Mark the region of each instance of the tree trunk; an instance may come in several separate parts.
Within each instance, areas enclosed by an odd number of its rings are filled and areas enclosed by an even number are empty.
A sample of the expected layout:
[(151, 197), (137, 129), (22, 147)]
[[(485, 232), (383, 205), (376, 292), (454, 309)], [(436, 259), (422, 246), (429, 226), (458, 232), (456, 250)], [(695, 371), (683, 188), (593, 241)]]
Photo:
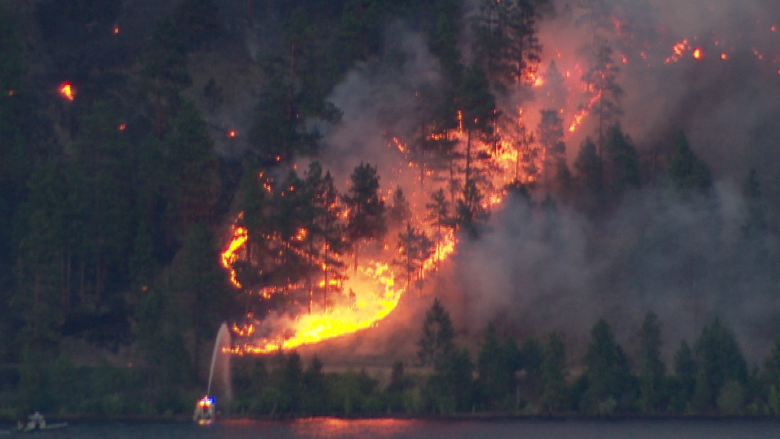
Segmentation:
[(470, 152), (471, 148), (471, 144), (472, 130), (468, 128), (467, 133), (467, 140), (466, 157), (465, 182), (466, 186), (470, 180), (470, 172), (471, 156)]

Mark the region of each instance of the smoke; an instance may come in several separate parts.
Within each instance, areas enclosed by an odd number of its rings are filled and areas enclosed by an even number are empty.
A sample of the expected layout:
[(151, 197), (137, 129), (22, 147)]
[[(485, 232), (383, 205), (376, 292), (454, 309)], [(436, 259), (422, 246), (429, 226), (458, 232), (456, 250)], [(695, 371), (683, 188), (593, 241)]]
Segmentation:
[(406, 164), (392, 140), (394, 136), (408, 140), (419, 128), (420, 122), (429, 119), (441, 79), (438, 61), (428, 51), (427, 43), (421, 34), (409, 31), (400, 22), (390, 26), (386, 34), (386, 45), (383, 59), (374, 59), (358, 64), (334, 90), (329, 98), (343, 113), (341, 124), (326, 133), (327, 154), (321, 159), (325, 168), (331, 170), (340, 186), (346, 183), (352, 170), (363, 161), (379, 167), (383, 190), (392, 187), (390, 182), (398, 183), (395, 178), (399, 175), (399, 163)]
[(507, 323), (525, 334), (543, 335), (551, 331), (558, 331), (581, 340), (598, 318), (606, 318), (624, 342), (632, 341), (646, 312), (654, 311), (662, 321), (667, 351), (676, 349), (682, 339), (693, 341), (703, 325), (716, 316), (723, 318), (733, 327), (746, 353), (753, 358), (761, 357), (778, 328), (778, 305), (770, 298), (777, 294), (777, 278), (765, 258), (772, 245), (765, 235), (754, 241), (744, 240), (741, 229), (746, 219), (746, 207), (738, 191), (731, 184), (721, 183), (716, 188), (716, 199), (704, 197), (683, 201), (666, 188), (647, 188), (632, 194), (603, 222), (592, 221), (567, 207), (546, 209), (518, 199), (509, 200), (505, 208), (494, 216), (491, 229), (479, 241), (463, 241), (453, 262), (458, 284), (462, 286), (458, 303), (468, 310), (469, 319), (463, 322), (469, 332), (482, 330), (488, 320)]
[[(657, 158), (660, 168), (676, 131), (685, 131), (696, 154), (710, 166), (716, 183), (712, 195), (680, 198), (665, 184), (648, 182), (643, 189), (627, 194), (619, 205), (595, 221), (560, 202), (555, 210), (525, 200), (511, 199), (492, 216), (487, 231), (477, 240), (462, 239), (452, 263), (427, 287), (443, 297), (463, 334), (479, 334), (491, 319), (519, 334), (541, 336), (553, 329), (564, 333), (582, 349), (590, 327), (600, 316), (608, 319), (623, 342), (632, 342), (647, 310), (659, 314), (663, 327), (668, 362), (681, 339), (694, 341), (703, 325), (719, 315), (733, 327), (747, 355), (754, 360), (763, 356), (780, 323), (775, 297), (779, 286), (772, 261), (777, 255), (777, 237), (771, 228), (758, 237), (746, 238), (742, 230), (747, 218), (747, 203), (739, 191), (750, 167), (756, 168), (768, 205), (780, 200), (780, 187), (771, 168), (778, 158), (780, 133), (774, 122), (780, 114), (779, 34), (780, 10), (769, 0), (676, 1), (664, 0), (626, 2), (622, 0), (591, 2), (607, 12), (607, 24), (596, 25), (589, 10), (569, 1), (556, 1), (539, 24), (539, 38), (544, 48), (539, 72), (544, 73), (553, 59), (562, 74), (568, 71), (566, 113), (569, 118), (579, 104), (588, 103), (580, 77), (589, 67), (594, 49), (594, 35), (607, 39), (614, 50), (614, 61), (621, 69), (617, 80), (624, 91), (622, 127), (633, 139), (644, 161)], [(399, 165), (406, 163), (389, 140), (395, 136), (408, 140), (419, 134), (420, 122), (431, 116), (441, 81), (438, 65), (422, 36), (396, 25), (388, 31), (385, 57), (358, 65), (334, 91), (330, 100), (344, 112), (342, 124), (326, 134), (327, 152), (322, 160), (342, 185), (359, 162), (378, 163), (384, 189), (399, 182)], [(550, 106), (541, 90), (530, 93), (525, 88), (502, 99), (504, 114), (516, 114), (516, 107), (529, 108), (527, 126), (535, 127), (538, 110)], [(566, 138), (570, 163), (584, 137), (595, 132), (593, 116), (574, 134)], [(465, 10), (462, 48), (470, 45), (469, 18), (478, 10), (472, 1)], [(688, 47), (679, 59), (668, 61), (677, 42), (686, 40)], [(696, 46), (705, 54), (698, 60), (691, 55)], [(770, 225), (777, 213), (769, 210)]]
[[(710, 166), (715, 179), (714, 197), (680, 199), (660, 183), (630, 194), (608, 215), (593, 221), (562, 203), (555, 212), (514, 199), (492, 217), (488, 231), (480, 240), (461, 242), (451, 270), (456, 288), (449, 303), (464, 320), (465, 333), (483, 330), (487, 321), (496, 320), (518, 333), (541, 335), (553, 330), (563, 332), (582, 345), (590, 327), (600, 316), (608, 319), (624, 342), (632, 342), (647, 310), (657, 312), (663, 325), (668, 361), (682, 338), (693, 342), (702, 327), (715, 316), (723, 317), (734, 329), (746, 354), (755, 361), (763, 356), (778, 327), (777, 280), (771, 260), (777, 256), (776, 235), (770, 232), (748, 241), (742, 233), (747, 207), (739, 189), (751, 166), (757, 169), (763, 192), (771, 205), (778, 201), (778, 187), (770, 163), (777, 163), (778, 140), (776, 123), (780, 108), (777, 43), (780, 35), (771, 27), (780, 22), (776, 6), (770, 1), (675, 1), (597, 2), (610, 13), (612, 29), (595, 29), (586, 10), (564, 0), (555, 4), (555, 11), (540, 22), (540, 41), (544, 46), (540, 72), (545, 72), (551, 60), (576, 83), (593, 53), (594, 32), (607, 37), (621, 71), (617, 79), (624, 92), (622, 126), (632, 137), (643, 158), (667, 152), (675, 132), (682, 130), (689, 137), (693, 150)], [(595, 132), (595, 118), (590, 118), (580, 130), (566, 139), (571, 162), (583, 138)], [(544, 94), (538, 92), (534, 100), (520, 94), (509, 100), (514, 105), (545, 109)], [(691, 46), (679, 60), (666, 63), (675, 43), (686, 38)], [(567, 111), (586, 100), (570, 85)], [(703, 48), (703, 60), (692, 59), (693, 47)]]

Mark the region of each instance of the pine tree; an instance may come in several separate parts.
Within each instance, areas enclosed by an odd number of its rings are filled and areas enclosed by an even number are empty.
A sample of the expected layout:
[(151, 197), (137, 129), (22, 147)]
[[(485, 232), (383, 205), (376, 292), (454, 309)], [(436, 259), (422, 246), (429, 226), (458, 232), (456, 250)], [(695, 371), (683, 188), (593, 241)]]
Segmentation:
[(608, 183), (609, 189), (614, 195), (618, 196), (628, 189), (640, 187), (640, 169), (637, 152), (629, 136), (623, 134), (619, 124), (615, 124), (608, 129), (606, 143), (604, 146), (605, 156), (605, 179)]
[(181, 106), (180, 112), (172, 124), (171, 132), (166, 136), (164, 143), (169, 153), (169, 161), (170, 191), (177, 216), (175, 224), (182, 226), (186, 230), (190, 225), (202, 220), (208, 222), (213, 214), (212, 210), (217, 200), (221, 184), (218, 171), (219, 163), (214, 153), (212, 140), (207, 127), (195, 105), (186, 100)]
[(519, 365), (512, 361), (511, 354), (497, 335), (494, 323), (489, 323), (486, 334), (477, 357), (478, 387), (480, 391), (484, 396), (487, 409), (499, 408), (505, 396), (515, 390), (515, 371), (519, 369)]
[(377, 173), (377, 168), (370, 165), (361, 163), (351, 174), (351, 184), (348, 194), (341, 196), (348, 210), (348, 221), (345, 231), (348, 238), (353, 246), (355, 261), (355, 270), (357, 270), (358, 252), (359, 241), (366, 239), (377, 239), (383, 237), (386, 232), (385, 203), (379, 196), (379, 177)]
[(670, 408), (679, 413), (689, 410), (692, 400), (696, 384), (697, 366), (692, 351), (687, 343), (683, 340), (674, 356), (674, 366), (675, 376), (673, 381), (675, 388), (671, 395), (670, 404)]
[(660, 358), (661, 337), (660, 332), (660, 324), (655, 313), (648, 311), (639, 332), (640, 348), (639, 357), (642, 365), (639, 372), (640, 386), (640, 403), (643, 412), (647, 414), (657, 413), (661, 409), (660, 405), (665, 395), (664, 383), (665, 367)]
[(183, 248), (178, 258), (174, 275), (174, 282), (178, 295), (178, 303), (181, 307), (182, 315), (187, 316), (187, 327), (193, 338), (193, 363), (198, 371), (203, 343), (212, 338), (215, 331), (231, 306), (228, 285), (225, 273), (218, 264), (219, 254), (212, 235), (204, 222), (198, 222), (191, 227)]
[(623, 113), (620, 101), (624, 93), (617, 81), (617, 75), (619, 69), (612, 60), (613, 51), (608, 43), (602, 42), (597, 45), (594, 59), (594, 63), (590, 70), (583, 75), (582, 80), (588, 84), (588, 93), (599, 100), (595, 112), (598, 118), (597, 135), (597, 155), (603, 159), (603, 150), (605, 143), (606, 128), (618, 122), (618, 117)]
[(534, 70), (539, 60), (541, 49), (536, 33), (537, 4), (532, 0), (511, 0), (498, 2), (491, 0), (482, 0), (480, 4), (480, 12), (473, 25), (475, 37), (474, 52), (477, 56), (477, 62), (500, 89), (527, 80), (527, 73)]
[(422, 365), (432, 365), (438, 369), (455, 353), (454, 336), (454, 330), (448, 313), (441, 303), (436, 297), (431, 307), (427, 310), (422, 329), (422, 335), (417, 343), (420, 349), (418, 352), (418, 357)]
[(155, 100), (156, 114), (156, 128), (157, 136), (161, 138), (163, 133), (163, 117), (164, 105), (175, 108), (179, 102), (179, 92), (188, 87), (192, 84), (192, 79), (187, 70), (188, 60), (186, 48), (172, 20), (168, 18), (157, 23), (153, 32), (151, 40), (143, 55), (143, 68), (142, 72), (145, 83), (144, 87), (153, 94)]
[(424, 231), (420, 231), (413, 227), (407, 222), (406, 231), (399, 232), (397, 245), (398, 251), (398, 258), (393, 262), (397, 265), (401, 266), (407, 277), (407, 290), (410, 286), (413, 278), (421, 280), (423, 275), (422, 271), (424, 262), (433, 254), (434, 248), (434, 244), (428, 237)]
[(407, 200), (401, 187), (399, 185), (393, 193), (391, 208), (388, 211), (388, 222), (392, 225), (398, 226), (408, 222), (411, 218), (411, 212), (409, 203)]
[(537, 137), (539, 142), (544, 150), (544, 155), (545, 159), (544, 168), (545, 183), (548, 185), (552, 182), (550, 177), (556, 174), (562, 163), (566, 163), (565, 151), (566, 147), (563, 141), (563, 121), (559, 115), (559, 111), (554, 109), (540, 110), (541, 115), (541, 119), (537, 129)]
[(690, 147), (684, 132), (679, 132), (673, 146), (673, 150), (668, 159), (668, 173), (673, 183), (677, 189), (683, 193), (697, 192), (702, 193), (706, 192), (712, 187), (712, 183), (709, 169), (703, 161), (697, 157)]
[(331, 281), (337, 282), (343, 279), (343, 264), (340, 259), (346, 248), (343, 238), (344, 227), (340, 221), (341, 209), (338, 203), (338, 194), (332, 177), (328, 171), (323, 176), (321, 165), (316, 161), (311, 163), (304, 179), (304, 207), (303, 226), (308, 232), (305, 238), (307, 245), (307, 252), (309, 256), (308, 265), (310, 296), (313, 285), (312, 277), (313, 272), (321, 270), (324, 277), (323, 284), (323, 310), (328, 308), (328, 295)]
[(604, 319), (599, 319), (591, 331), (591, 339), (584, 359), (585, 369), (585, 375), (587, 379), (588, 385), (584, 401), (586, 405), (586, 409), (594, 413), (607, 414), (613, 410), (619, 405), (624, 405), (623, 399), (630, 393), (630, 372), (628, 360), (622, 349), (615, 340), (613, 332)]
[(553, 413), (564, 408), (566, 399), (566, 362), (567, 362), (564, 343), (561, 337), (555, 331), (549, 335), (547, 343), (544, 349), (544, 359), (542, 365), (542, 383), (543, 391), (540, 401), (544, 410), (549, 413)]
[(706, 412), (715, 408), (719, 394), (728, 381), (734, 381), (744, 386), (747, 380), (748, 374), (747, 364), (742, 354), (734, 334), (729, 327), (716, 318), (711, 324), (704, 327), (694, 346), (694, 351), (698, 368), (694, 403), (697, 409)]
[(577, 178), (584, 193), (598, 204), (603, 199), (604, 191), (603, 163), (597, 152), (596, 145), (588, 137), (581, 146), (574, 163)]

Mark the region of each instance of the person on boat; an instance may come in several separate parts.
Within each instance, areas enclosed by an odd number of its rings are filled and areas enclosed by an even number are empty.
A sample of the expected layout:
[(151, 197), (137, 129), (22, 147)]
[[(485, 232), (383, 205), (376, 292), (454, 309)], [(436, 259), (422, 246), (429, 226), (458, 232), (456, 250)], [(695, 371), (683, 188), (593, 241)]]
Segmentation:
[(38, 431), (46, 428), (46, 422), (44, 416), (39, 412), (37, 411), (33, 414), (28, 416), (26, 423), (24, 420), (19, 420), (17, 424), (17, 428), (22, 432)]

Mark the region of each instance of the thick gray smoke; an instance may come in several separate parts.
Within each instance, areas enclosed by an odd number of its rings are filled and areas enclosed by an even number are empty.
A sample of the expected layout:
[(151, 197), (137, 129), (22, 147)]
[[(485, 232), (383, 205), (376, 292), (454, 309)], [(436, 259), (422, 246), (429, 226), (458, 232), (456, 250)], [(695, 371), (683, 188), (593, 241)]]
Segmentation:
[[(476, 242), (463, 239), (450, 268), (441, 275), (452, 278), (437, 288), (464, 333), (478, 334), (491, 319), (520, 335), (542, 335), (552, 330), (562, 331), (581, 348), (594, 321), (606, 317), (624, 342), (631, 342), (647, 310), (657, 312), (662, 322), (668, 357), (683, 338), (690, 342), (713, 316), (723, 317), (734, 328), (746, 353), (754, 360), (762, 357), (780, 325), (776, 268), (777, 247), (772, 225), (777, 212), (769, 211), (770, 229), (759, 236), (747, 240), (741, 230), (747, 220), (747, 208), (740, 189), (750, 167), (756, 168), (768, 204), (780, 199), (780, 187), (772, 171), (778, 158), (778, 128), (775, 123), (780, 113), (779, 34), (780, 13), (773, 1), (606, 1), (588, 2), (607, 12), (608, 27), (594, 31), (588, 10), (575, 2), (558, 1), (540, 24), (540, 40), (544, 47), (542, 73), (553, 59), (561, 70), (586, 69), (596, 32), (609, 39), (621, 70), (618, 79), (625, 92), (622, 123), (645, 161), (658, 155), (660, 168), (677, 130), (685, 131), (695, 152), (712, 168), (715, 184), (713, 196), (681, 199), (666, 185), (657, 181), (627, 196), (611, 213), (593, 221), (560, 202), (554, 211), (523, 200), (511, 200), (490, 219), (488, 230)], [(419, 36), (402, 32), (389, 35), (404, 56), (393, 69), (387, 61), (360, 65), (335, 91), (331, 99), (344, 111), (344, 124), (326, 138), (334, 155), (324, 160), (343, 180), (359, 161), (379, 162), (381, 175), (393, 175), (386, 163), (398, 164), (397, 151), (387, 150), (387, 135), (411, 136), (428, 109), (418, 95), (424, 88), (436, 88), (438, 69)], [(595, 130), (592, 121), (582, 126), (580, 134), (567, 138), (569, 160), (575, 156), (581, 139)], [(543, 95), (532, 101), (524, 92), (508, 102), (544, 108)], [(675, 43), (686, 39), (690, 48), (678, 59), (666, 62)], [(702, 60), (692, 59), (694, 46), (705, 51)]]
[[(772, 232), (778, 213), (770, 210), (770, 231), (747, 241), (742, 232), (748, 210), (740, 190), (750, 167), (756, 168), (764, 195), (771, 205), (777, 200), (779, 187), (772, 168), (779, 158), (776, 121), (780, 115), (780, 58), (778, 54), (780, 12), (771, 1), (708, 1), (676, 2), (663, 0), (647, 2), (595, 1), (608, 12), (615, 28), (596, 31), (608, 37), (621, 71), (618, 80), (624, 91), (622, 125), (631, 136), (645, 160), (668, 151), (675, 133), (681, 129), (689, 137), (693, 150), (711, 167), (715, 181), (715, 197), (684, 200), (674, 197), (664, 184), (652, 184), (629, 196), (605, 218), (591, 220), (560, 204), (556, 213), (514, 199), (492, 217), (489, 231), (478, 241), (461, 243), (452, 270), (462, 288), (453, 295), (452, 306), (462, 306), (468, 332), (481, 330), (489, 320), (496, 320), (519, 333), (542, 335), (551, 330), (562, 331), (582, 343), (594, 321), (603, 316), (615, 327), (622, 341), (631, 342), (647, 310), (656, 312), (662, 321), (667, 351), (675, 350), (682, 338), (691, 342), (715, 315), (725, 319), (734, 329), (747, 355), (755, 361), (764, 355), (780, 324), (776, 298), (780, 291), (773, 261), (777, 258), (776, 235)], [(556, 12), (540, 23), (540, 39), (544, 47), (542, 73), (550, 60), (572, 69), (592, 51), (593, 24), (588, 22), (587, 11), (570, 2), (557, 2)], [(569, 160), (575, 157), (581, 138), (595, 130), (593, 119), (582, 127), (582, 134), (567, 138)], [(671, 46), (685, 38), (690, 46), (679, 60), (664, 62), (673, 52)], [(695, 61), (692, 48), (701, 47), (705, 57)]]

